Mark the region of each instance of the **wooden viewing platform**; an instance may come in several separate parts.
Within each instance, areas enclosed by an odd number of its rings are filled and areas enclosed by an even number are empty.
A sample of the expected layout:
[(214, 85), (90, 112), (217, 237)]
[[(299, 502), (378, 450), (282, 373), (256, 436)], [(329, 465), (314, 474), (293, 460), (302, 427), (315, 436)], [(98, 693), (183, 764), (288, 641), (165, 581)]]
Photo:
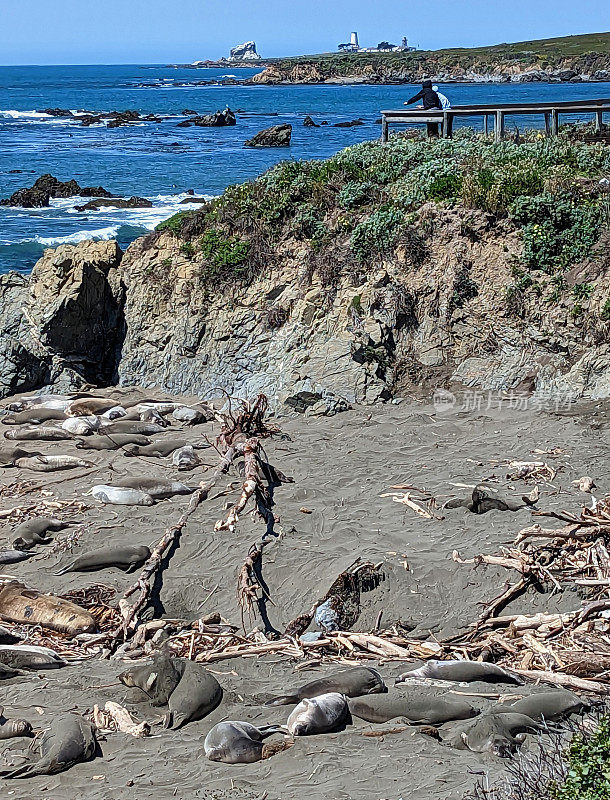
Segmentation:
[(489, 117), (494, 119), (495, 141), (501, 141), (505, 132), (506, 117), (510, 115), (544, 115), (547, 136), (556, 136), (558, 132), (560, 114), (593, 114), (596, 132), (602, 131), (604, 112), (610, 112), (610, 99), (594, 99), (592, 100), (566, 101), (535, 103), (520, 103), (454, 106), (446, 110), (424, 110), (420, 108), (381, 111), (382, 121), (382, 142), (387, 142), (389, 137), (389, 125), (394, 124), (407, 124), (438, 123), (441, 128), (441, 135), (446, 138), (452, 137), (454, 118), (472, 117), (484, 117), (484, 132), (489, 133)]

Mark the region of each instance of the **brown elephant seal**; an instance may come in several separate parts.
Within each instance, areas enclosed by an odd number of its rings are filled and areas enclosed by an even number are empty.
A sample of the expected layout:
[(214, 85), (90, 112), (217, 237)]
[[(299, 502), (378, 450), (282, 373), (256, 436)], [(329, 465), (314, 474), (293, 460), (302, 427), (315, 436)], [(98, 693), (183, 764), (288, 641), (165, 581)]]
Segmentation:
[(95, 416), (100, 415), (116, 406), (116, 401), (104, 398), (87, 397), (72, 401), (66, 410), (66, 414), (73, 417), (80, 416)]
[(14, 537), (11, 543), (13, 548), (17, 550), (30, 550), (38, 544), (47, 544), (52, 541), (52, 537), (48, 535), (49, 531), (56, 532), (63, 530), (71, 524), (58, 519), (47, 517), (36, 517), (19, 524), (15, 529), (13, 533)]
[(139, 434), (113, 434), (112, 436), (102, 435), (93, 436), (86, 439), (78, 439), (76, 445), (77, 449), (88, 449), (101, 451), (104, 450), (117, 450), (128, 445), (138, 445), (143, 446), (149, 444), (150, 440), (146, 436)]
[(489, 489), (482, 484), (478, 484), (472, 491), (472, 495), (464, 499), (453, 499), (444, 504), (444, 508), (454, 508), (463, 507), (476, 514), (483, 514), (493, 510), (506, 511), (517, 511), (523, 508), (536, 505), (525, 496), (520, 501), (512, 498), (504, 499), (492, 495)]
[(442, 661), (431, 659), (425, 663), (422, 667), (403, 673), (395, 679), (395, 684), (402, 683), (413, 677), (459, 682), (471, 682), (478, 681), (496, 683), (504, 683), (521, 685), (525, 682), (517, 675), (495, 664), (487, 662), (452, 660)]
[(188, 445), (186, 439), (173, 439), (161, 440), (145, 446), (131, 445), (125, 448), (125, 454), (129, 456), (142, 456), (160, 458), (167, 457), (177, 450)]
[(65, 455), (39, 455), (31, 457), (16, 459), (15, 466), (21, 469), (26, 469), (37, 472), (49, 472), (60, 471), (82, 467), (89, 467), (93, 464), (75, 456)]
[(32, 726), (28, 721), (21, 719), (8, 720), (4, 715), (4, 707), (0, 705), (0, 740), (6, 740), (11, 738), (24, 737), (29, 737), (33, 736)]
[(59, 427), (45, 426), (35, 426), (19, 428), (15, 430), (5, 431), (4, 436), (7, 440), (29, 441), (63, 441), (75, 439), (73, 434)]
[(526, 715), (516, 713), (484, 714), (469, 722), (456, 725), (445, 735), (441, 732), (442, 742), (457, 749), (481, 753), (489, 753), (504, 758), (510, 757), (524, 741), (526, 733), (535, 732), (541, 728), (540, 724)]
[(136, 434), (148, 436), (163, 433), (165, 428), (155, 423), (138, 421), (129, 421), (121, 419), (100, 426), (99, 433), (103, 435), (113, 436), (116, 434)]
[(138, 689), (145, 694), (152, 706), (162, 706), (168, 704), (171, 695), (177, 686), (182, 676), (182, 671), (179, 667), (178, 660), (170, 658), (166, 653), (155, 654), (152, 661), (142, 665), (133, 666), (119, 675), (119, 679), (125, 686)]
[(512, 703), (497, 704), (491, 709), (491, 713), (517, 713), (525, 715), (536, 721), (556, 721), (567, 717), (573, 714), (580, 714), (590, 710), (591, 704), (569, 691), (560, 689), (549, 691), (537, 692)]
[(19, 447), (11, 447), (9, 448), (0, 448), (0, 467), (14, 467), (17, 459), (31, 457), (41, 454), (36, 451), (33, 452), (27, 451)]
[(93, 725), (79, 715), (69, 713), (65, 713), (55, 717), (48, 728), (41, 737), (39, 745), (40, 753), (40, 760), (31, 764), (27, 764), (17, 768), (0, 771), (0, 776), (7, 778), (25, 778), (40, 775), (52, 775), (66, 770), (78, 763), (90, 760), (95, 755), (96, 747), (96, 742)]
[(125, 478), (118, 479), (114, 481), (113, 486), (117, 488), (131, 489), (146, 493), (156, 500), (166, 499), (176, 495), (192, 494), (195, 490), (178, 481), (173, 481), (163, 477), (143, 477)]
[(61, 575), (72, 572), (89, 572), (111, 568), (117, 568), (129, 573), (134, 571), (148, 560), (151, 554), (150, 549), (146, 546), (123, 546), (121, 547), (110, 547), (79, 556), (68, 565), (59, 570), (55, 575)]
[(286, 733), (281, 726), (271, 726), (257, 727), (247, 722), (235, 721), (225, 721), (217, 724), (210, 730), (204, 741), (204, 749), (206, 757), (211, 761), (232, 764), (254, 763), (268, 758), (289, 747), (294, 743), (294, 739), (286, 738), (282, 742), (266, 744), (263, 740), (267, 737), (276, 733)]
[(21, 670), (55, 669), (65, 666), (67, 662), (58, 655), (55, 651), (50, 648), (32, 645), (18, 644), (14, 645), (0, 645), (0, 664), (14, 669)]
[(41, 424), (50, 421), (64, 421), (68, 418), (64, 412), (56, 409), (46, 408), (32, 408), (2, 418), (1, 423), (7, 425), (24, 425)]
[(288, 718), (287, 727), (292, 736), (303, 736), (327, 733), (336, 731), (351, 723), (351, 717), (347, 701), (344, 695), (336, 692), (331, 692), (311, 698), (305, 698), (297, 705)]
[(332, 692), (338, 693), (350, 698), (366, 695), (387, 692), (387, 688), (380, 674), (375, 669), (366, 667), (355, 667), (336, 672), (324, 677), (310, 682), (296, 689), (292, 693), (270, 699), (264, 705), (273, 706), (296, 704), (305, 699)]
[(440, 725), (450, 721), (463, 720), (473, 718), (479, 713), (467, 701), (459, 699), (450, 699), (424, 694), (419, 692), (405, 696), (393, 693), (356, 698), (349, 700), (349, 707), (353, 716), (375, 723), (384, 723), (397, 718), (402, 718), (407, 724), (417, 724)]
[(97, 632), (98, 625), (94, 617), (87, 611), (76, 604), (63, 598), (39, 592), (26, 586), (18, 581), (12, 580), (0, 587), (0, 618), (8, 622), (29, 625), (39, 625), (44, 628), (74, 636), (78, 634)]

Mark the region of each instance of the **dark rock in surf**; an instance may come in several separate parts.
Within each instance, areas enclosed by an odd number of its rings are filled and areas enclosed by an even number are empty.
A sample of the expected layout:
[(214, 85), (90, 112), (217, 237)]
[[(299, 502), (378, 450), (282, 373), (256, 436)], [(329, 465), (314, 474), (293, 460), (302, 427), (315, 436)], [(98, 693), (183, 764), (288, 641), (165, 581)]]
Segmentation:
[[(192, 125), (203, 127), (219, 127), (232, 126), (236, 125), (236, 118), (234, 113), (228, 108), (223, 111), (217, 111), (211, 114), (191, 117), (189, 121)], [(185, 127), (184, 122), (179, 124), (179, 126)]]
[(291, 145), (292, 125), (288, 124), (283, 125), (273, 126), (258, 133), (253, 137), (245, 142), (245, 147), (287, 147)]
[(334, 127), (343, 128), (347, 128), (359, 126), (364, 125), (364, 122), (361, 118), (356, 120), (348, 121), (336, 123), (332, 126)]
[(319, 125), (313, 120), (311, 116), (307, 115), (305, 118), (303, 123), (304, 127), (319, 127)]
[(76, 206), (77, 210), (82, 211), (97, 210), (103, 208), (152, 208), (153, 204), (150, 200), (141, 197), (133, 196), (129, 199), (109, 197), (111, 198), (102, 198), (93, 200), (81, 206)]
[(15, 207), (36, 208), (48, 207), (52, 198), (67, 198), (75, 196), (92, 197), (112, 197), (110, 193), (102, 187), (81, 187), (74, 179), (63, 182), (49, 174), (45, 174), (36, 180), (32, 187), (17, 190), (10, 198), (0, 201), (0, 205)]
[(40, 113), (46, 114), (53, 117), (63, 118), (75, 117), (72, 111), (66, 109), (56, 108), (47, 108), (36, 111)]

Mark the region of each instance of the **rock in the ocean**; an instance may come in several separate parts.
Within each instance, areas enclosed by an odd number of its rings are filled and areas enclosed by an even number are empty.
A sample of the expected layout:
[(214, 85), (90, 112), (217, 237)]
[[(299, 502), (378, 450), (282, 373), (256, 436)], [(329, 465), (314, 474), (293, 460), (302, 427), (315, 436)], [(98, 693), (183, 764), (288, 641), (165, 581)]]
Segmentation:
[(192, 124), (192, 125), (204, 127), (220, 127), (236, 125), (236, 118), (234, 113), (228, 108), (222, 111), (217, 111), (211, 114), (192, 117), (178, 124), (178, 127), (187, 127)]
[(304, 120), (303, 125), (306, 127), (319, 127), (319, 125), (315, 123), (311, 116), (307, 115)]
[(82, 211), (95, 210), (103, 208), (153, 208), (153, 203), (146, 198), (134, 196), (128, 199), (112, 197), (108, 198), (102, 198), (93, 200), (81, 206), (76, 206), (77, 211)]
[(288, 124), (273, 126), (258, 133), (252, 138), (245, 142), (245, 146), (250, 147), (286, 147), (290, 146), (292, 133), (292, 125)]
[(358, 120), (347, 121), (336, 123), (335, 122), (334, 127), (345, 128), (353, 127), (358, 126), (364, 125), (364, 121), (361, 119), (356, 119)]
[(229, 61), (259, 61), (261, 58), (256, 49), (256, 45), (254, 41), (248, 41), (231, 49), (230, 54)]
[(74, 180), (63, 182), (49, 174), (45, 174), (36, 180), (32, 187), (18, 190), (8, 199), (0, 201), (0, 205), (16, 207), (35, 208), (48, 207), (51, 198), (66, 198), (75, 196), (94, 197), (112, 197), (110, 193), (102, 187), (82, 187)]
[(47, 108), (36, 111), (39, 113), (46, 114), (54, 117), (73, 117), (74, 115), (72, 111), (66, 109), (56, 108)]

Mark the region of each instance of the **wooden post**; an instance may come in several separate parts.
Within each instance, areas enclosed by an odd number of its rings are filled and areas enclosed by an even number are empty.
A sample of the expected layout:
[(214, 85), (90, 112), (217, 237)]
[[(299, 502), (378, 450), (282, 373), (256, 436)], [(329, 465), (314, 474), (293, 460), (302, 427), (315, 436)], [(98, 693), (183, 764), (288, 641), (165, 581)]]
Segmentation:
[(454, 115), (448, 112), (446, 123), (447, 126), (446, 133), (447, 138), (452, 138), (453, 133), (453, 129)]
[(552, 136), (557, 136), (559, 131), (559, 114), (557, 109), (552, 109), (551, 114), (551, 122)]
[(495, 141), (500, 142), (504, 138), (505, 122), (505, 113), (498, 109), (495, 113)]
[(595, 132), (599, 134), (602, 132), (603, 126), (603, 110), (598, 110), (595, 114)]
[(549, 113), (545, 113), (544, 115), (545, 119), (545, 128), (546, 136), (549, 137), (551, 136), (551, 118)]
[(484, 118), (484, 133), (486, 137), (489, 133), (489, 115), (485, 113)]
[(382, 138), (381, 136), (382, 143), (387, 143), (389, 136), (388, 123), (385, 114), (382, 118)]

